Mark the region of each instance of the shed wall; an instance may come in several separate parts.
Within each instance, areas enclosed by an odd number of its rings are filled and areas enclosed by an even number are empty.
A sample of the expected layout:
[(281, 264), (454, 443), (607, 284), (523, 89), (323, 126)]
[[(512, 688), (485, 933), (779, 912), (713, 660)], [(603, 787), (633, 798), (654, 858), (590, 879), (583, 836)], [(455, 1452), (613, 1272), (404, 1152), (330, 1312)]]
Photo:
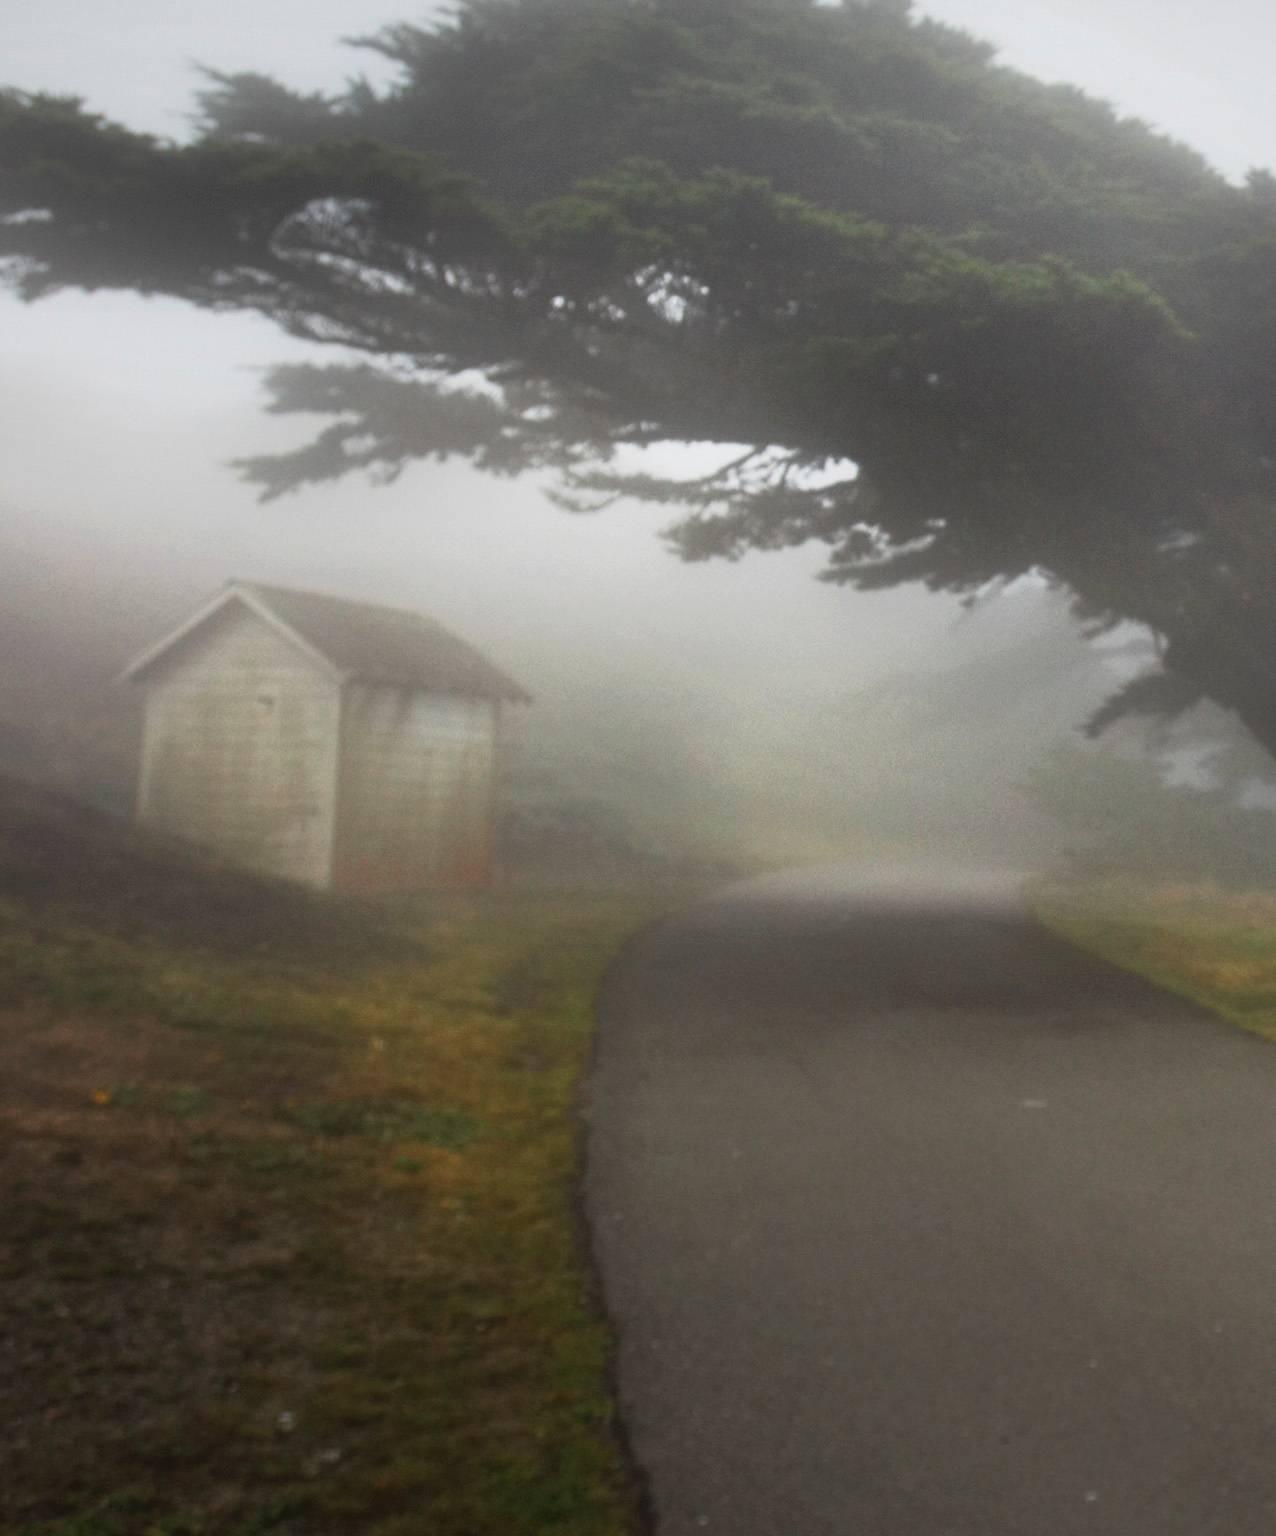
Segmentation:
[(493, 852), (493, 803), (499, 706), (488, 700), (350, 682), (343, 698), (334, 884), (340, 888), (368, 893), (442, 886), (478, 886), (490, 878)]
[(232, 606), (179, 646), (148, 687), (138, 814), (141, 821), (216, 849), (237, 862), (269, 874), (317, 885), (329, 883), (333, 844), (333, 795), (336, 779), (341, 700), (340, 686), (306, 655), (246, 608)]

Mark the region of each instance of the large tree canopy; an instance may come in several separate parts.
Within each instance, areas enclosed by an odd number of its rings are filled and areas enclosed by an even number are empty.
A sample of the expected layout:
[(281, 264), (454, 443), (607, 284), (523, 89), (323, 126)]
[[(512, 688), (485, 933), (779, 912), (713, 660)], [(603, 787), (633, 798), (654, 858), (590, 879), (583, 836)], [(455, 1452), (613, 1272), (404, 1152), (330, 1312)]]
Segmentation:
[[(267, 495), (356, 470), (391, 476), (411, 459), (464, 453), (492, 472), (553, 468), (572, 504), (599, 505), (622, 492), (682, 505), (673, 539), (689, 559), (823, 540), (830, 578), (867, 589), (915, 579), (957, 593), (1036, 569), (1067, 585), (1096, 624), (1137, 619), (1160, 637), (1164, 672), (1133, 684), (1112, 711), (1218, 700), (1276, 751), (1276, 181), (1264, 172), (1233, 188), (1195, 154), (1068, 87), (1046, 87), (997, 65), (988, 46), (912, 14), (902, 0), (469, 0), (449, 19), (364, 40), (399, 66), (398, 85), (380, 94), (359, 83), (338, 97), (299, 96), (256, 74), (210, 76), (196, 142), (172, 146), (91, 117), (77, 103), (10, 92), (0, 98), (0, 252), (13, 285), (28, 298), (71, 286), (174, 294), (213, 309), (255, 309), (295, 334), (364, 352), (366, 364), (280, 368), (273, 377), (274, 409), (328, 413), (333, 423), (302, 451), (245, 466)], [(668, 444), (721, 444), (718, 471), (670, 479)]]

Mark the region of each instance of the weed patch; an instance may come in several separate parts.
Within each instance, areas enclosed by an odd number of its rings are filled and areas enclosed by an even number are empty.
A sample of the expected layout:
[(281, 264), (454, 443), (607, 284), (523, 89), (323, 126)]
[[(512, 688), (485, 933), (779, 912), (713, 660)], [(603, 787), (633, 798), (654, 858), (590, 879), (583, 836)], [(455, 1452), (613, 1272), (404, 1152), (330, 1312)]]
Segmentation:
[(334, 1137), (359, 1136), (382, 1143), (417, 1141), (440, 1147), (459, 1149), (471, 1142), (478, 1133), (477, 1121), (467, 1111), (445, 1106), (432, 1107), (401, 1100), (369, 1102), (335, 1100), (294, 1106), (288, 1110), (288, 1117), (294, 1124), (319, 1135)]

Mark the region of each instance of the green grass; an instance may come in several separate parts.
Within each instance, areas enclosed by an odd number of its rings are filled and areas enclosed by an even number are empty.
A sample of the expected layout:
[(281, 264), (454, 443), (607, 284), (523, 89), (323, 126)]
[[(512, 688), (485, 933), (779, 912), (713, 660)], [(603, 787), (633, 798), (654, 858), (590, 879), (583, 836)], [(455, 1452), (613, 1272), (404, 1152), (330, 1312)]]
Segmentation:
[(1032, 898), (1035, 909), (1045, 924), (1071, 941), (1213, 1011), (1246, 1029), (1276, 1041), (1276, 895), (1265, 892), (1229, 892), (1212, 885), (1159, 885), (1113, 880), (1042, 885)]
[(401, 1100), (351, 1100), (347, 1099), (297, 1105), (290, 1110), (289, 1116), (294, 1123), (309, 1131), (328, 1136), (361, 1136), (382, 1142), (413, 1141), (441, 1147), (462, 1148), (475, 1138), (478, 1129), (474, 1117), (466, 1112), (445, 1106), (432, 1107)]
[[(662, 904), (655, 897), (503, 895), (369, 918), (334, 949), (337, 904), (290, 908), (287, 946), (201, 944), (190, 871), (182, 869), (182, 924), (122, 923), (39, 883), (0, 903), (0, 1531), (7, 1536), (408, 1536), (616, 1536), (635, 1528), (635, 1499), (614, 1431), (607, 1377), (610, 1343), (585, 1267), (574, 1209), (579, 1146), (573, 1097), (589, 1050), (595, 985), (623, 937)], [(275, 893), (244, 881), (265, 940)], [(164, 861), (152, 856), (140, 878), (163, 885)], [(238, 913), (231, 875), (221, 874), (219, 897)], [(112, 869), (131, 878), (126, 847), (116, 847)]]

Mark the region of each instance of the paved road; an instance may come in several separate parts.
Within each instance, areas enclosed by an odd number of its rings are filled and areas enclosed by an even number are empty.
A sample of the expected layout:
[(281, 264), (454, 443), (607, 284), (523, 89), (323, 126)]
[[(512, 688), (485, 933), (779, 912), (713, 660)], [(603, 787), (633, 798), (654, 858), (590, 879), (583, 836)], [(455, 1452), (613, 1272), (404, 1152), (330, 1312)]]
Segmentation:
[(635, 1456), (648, 1477), (660, 1536), (1271, 1536), (1276, 1532), (1276, 1048), (1231, 1030), (1049, 938), (996, 880), (974, 890), (857, 889), (833, 879), (756, 882), (649, 933), (629, 949), (607, 986), (591, 1096), (586, 1198), (607, 1302), (618, 1327), (620, 1396)]

